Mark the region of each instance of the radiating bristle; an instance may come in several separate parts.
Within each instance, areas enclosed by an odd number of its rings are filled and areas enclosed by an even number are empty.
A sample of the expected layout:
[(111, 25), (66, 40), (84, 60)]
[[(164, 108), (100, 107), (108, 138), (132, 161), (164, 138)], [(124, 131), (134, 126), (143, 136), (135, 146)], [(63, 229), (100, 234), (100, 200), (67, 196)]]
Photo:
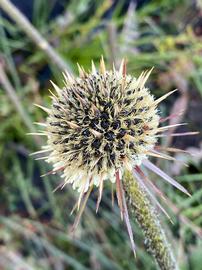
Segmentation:
[(105, 65), (105, 64), (103, 56), (102, 55), (100, 62), (100, 73), (104, 75), (105, 75), (106, 70)]
[(47, 127), (47, 124), (46, 123), (34, 122), (33, 124), (44, 127)]
[(165, 99), (170, 95), (177, 91), (178, 91), (178, 89), (174, 89), (176, 90), (171, 91), (168, 93), (164, 95), (158, 99), (154, 101), (153, 105), (156, 106), (157, 105)]
[(171, 137), (175, 137), (186, 136), (190, 136), (197, 135), (200, 133), (197, 131), (195, 132), (184, 132), (178, 133), (164, 134), (155, 135), (155, 137), (167, 137), (169, 135)]
[(141, 84), (140, 88), (144, 87), (146, 82), (148, 79), (150, 75), (154, 68), (153, 66), (150, 70), (146, 71), (141, 82)]
[(94, 63), (92, 59), (92, 74), (96, 75), (97, 71)]
[[(101, 179), (102, 174), (103, 181), (110, 178), (113, 183), (115, 178), (114, 171), (119, 168), (132, 169), (133, 166), (140, 163), (147, 153), (147, 150), (152, 148), (156, 141), (155, 136), (158, 130), (159, 117), (156, 109), (152, 107), (154, 100), (148, 89), (145, 88), (144, 85), (151, 71), (143, 72), (134, 84), (135, 80), (131, 80), (131, 76), (127, 75), (126, 60), (123, 59), (118, 72), (114, 67), (114, 72), (107, 71), (105, 65), (104, 58), (101, 57), (99, 71), (98, 73), (92, 60), (92, 70), (88, 73), (77, 63), (80, 78), (75, 78), (67, 72), (64, 73), (65, 82), (65, 86), (62, 90), (52, 82), (52, 84), (58, 95), (51, 93), (53, 97), (51, 110), (38, 105), (48, 113), (45, 132), (39, 134), (48, 136), (48, 144), (52, 150), (50, 156), (46, 161), (56, 164), (61, 164), (65, 167), (64, 176), (77, 190), (82, 190), (81, 186), (82, 184), (81, 178), (77, 176), (79, 172), (83, 178), (87, 177), (89, 170), (94, 175), (93, 180), (95, 185), (100, 185), (97, 179)], [(147, 127), (145, 130), (145, 123), (147, 123)]]
[(63, 72), (63, 75), (65, 80), (66, 86), (71, 86), (74, 82), (74, 78), (70, 75), (68, 71), (64, 71), (66, 72)]
[(124, 59), (122, 59), (119, 70), (119, 76), (121, 76), (125, 77), (126, 75), (126, 70), (127, 72), (126, 67), (126, 60)]
[(44, 111), (49, 114), (51, 113), (51, 110), (43, 106), (38, 104), (34, 104), (34, 106), (38, 107)]
[(85, 78), (85, 74), (86, 75), (84, 70), (83, 67), (82, 67), (77, 63), (79, 74), (79, 75), (81, 78)]
[[(149, 182), (138, 166), (143, 165), (186, 194), (190, 195), (186, 189), (146, 159), (150, 156), (175, 161), (173, 157), (160, 153), (155, 145), (159, 137), (167, 136), (167, 133), (157, 134), (184, 124), (178, 124), (159, 127), (159, 122), (169, 120), (172, 116), (160, 120), (157, 107), (160, 102), (176, 91), (174, 90), (155, 100), (145, 85), (153, 69), (142, 72), (137, 79), (127, 74), (126, 61), (123, 59), (118, 70), (114, 66), (112, 71), (107, 70), (102, 56), (98, 70), (96, 68), (93, 61), (91, 69), (88, 73), (78, 64), (79, 77), (74, 77), (66, 71), (64, 75), (64, 85), (62, 89), (52, 82), (53, 87), (57, 93), (50, 92), (52, 101), (51, 109), (39, 105), (35, 105), (49, 114), (45, 123), (35, 123), (43, 127), (44, 131), (29, 134), (47, 136), (47, 148), (35, 153), (48, 155), (37, 159), (45, 159), (49, 163), (53, 163), (53, 170), (44, 175), (54, 174), (60, 172), (63, 182), (54, 189), (63, 188), (68, 183), (81, 194), (73, 210), (78, 209), (78, 214), (73, 227), (73, 231), (77, 226), (94, 185), (99, 188), (96, 209), (97, 213), (101, 200), (105, 181), (109, 181), (116, 186), (116, 193), (122, 219), (125, 221), (132, 247), (135, 254), (135, 247), (122, 185), (122, 178), (125, 171), (135, 172), (136, 179), (145, 189), (152, 199), (163, 212), (168, 215), (155, 198), (149, 188), (153, 189), (158, 195), (163, 196), (156, 186)], [(170, 136), (183, 136), (196, 134), (196, 132), (187, 132), (183, 133), (174, 133)], [(172, 152), (172, 148), (165, 149)]]
[(62, 94), (61, 93), (61, 89), (52, 81), (50, 81), (58, 95)]
[(134, 172), (135, 176), (137, 180), (138, 180), (140, 184), (145, 190), (147, 192), (151, 199), (164, 214), (166, 215), (169, 220), (173, 223), (168, 213), (167, 212), (158, 201), (151, 191), (149, 189), (147, 186), (145, 180), (144, 182), (144, 178), (141, 178), (137, 172), (135, 170)]
[(157, 129), (159, 133), (160, 130), (161, 132), (169, 129), (175, 127), (187, 125), (187, 123), (179, 123), (181, 124), (176, 124), (172, 125), (164, 126)]
[(32, 132), (30, 133), (25, 134), (27, 135), (40, 136), (48, 136), (48, 134), (44, 132)]
[(147, 168), (151, 170), (155, 173), (162, 177), (163, 179), (171, 184), (189, 196), (191, 196), (189, 192), (180, 184), (175, 180), (169, 176), (159, 168), (148, 160), (144, 160), (144, 163), (143, 163)]

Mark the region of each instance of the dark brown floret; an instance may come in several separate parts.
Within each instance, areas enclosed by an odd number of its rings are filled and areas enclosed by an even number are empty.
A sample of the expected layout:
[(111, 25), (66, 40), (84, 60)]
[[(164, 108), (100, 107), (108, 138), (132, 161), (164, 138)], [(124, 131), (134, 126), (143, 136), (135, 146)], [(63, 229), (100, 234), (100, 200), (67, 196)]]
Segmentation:
[(108, 152), (112, 151), (112, 145), (108, 143), (104, 146), (104, 151), (108, 151)]
[(100, 158), (98, 162), (97, 163), (98, 173), (102, 168), (102, 166), (103, 158)]
[(59, 114), (54, 114), (54, 117), (58, 119), (61, 119), (63, 115)]
[(60, 126), (60, 122), (50, 122), (50, 125), (53, 126)]
[(69, 138), (66, 138), (62, 140), (62, 143), (68, 143), (69, 142)]
[(81, 142), (82, 145), (85, 146), (83, 145), (88, 145), (89, 144), (89, 140), (87, 139), (82, 139)]
[(96, 149), (94, 153), (95, 157), (100, 157), (101, 156), (101, 152), (100, 151)]
[(112, 126), (114, 130), (115, 128), (115, 130), (119, 128), (121, 124), (120, 120), (116, 120), (112, 123), (111, 127)]
[(132, 142), (129, 143), (129, 148), (132, 149), (134, 148), (135, 144)]
[(92, 147), (98, 149), (99, 149), (100, 145), (101, 145), (101, 141), (99, 139), (95, 139), (92, 144)]
[(61, 107), (57, 104), (54, 103), (53, 106), (55, 109), (60, 111), (61, 109)]
[(114, 163), (116, 155), (114, 154), (116, 153), (111, 153), (110, 155), (110, 159), (112, 163)]
[(68, 133), (65, 131), (58, 131), (58, 134), (61, 135), (66, 135)]
[(90, 117), (89, 116), (85, 116), (83, 120), (83, 124), (88, 124), (90, 121)]
[(130, 119), (126, 119), (124, 122), (127, 126), (129, 128), (131, 126), (132, 122)]
[(137, 98), (137, 101), (142, 101), (143, 100), (143, 96), (141, 96)]
[(122, 128), (119, 130), (119, 132), (117, 136), (118, 139), (122, 138), (126, 133), (126, 130)]
[(88, 137), (91, 135), (91, 131), (90, 133), (89, 129), (84, 129), (82, 133), (83, 136)]
[(107, 120), (102, 120), (101, 123), (101, 127), (106, 130), (109, 128), (110, 124), (111, 123)]
[(90, 127), (94, 128), (95, 129), (99, 123), (99, 118), (96, 118), (92, 119), (90, 123)]
[(109, 131), (104, 134), (105, 138), (109, 141), (113, 141), (115, 139), (115, 135), (113, 131)]
[(130, 130), (129, 135), (134, 136), (135, 136), (136, 132), (134, 130)]
[(104, 120), (108, 120), (109, 118), (109, 114), (105, 112), (101, 113), (101, 119)]

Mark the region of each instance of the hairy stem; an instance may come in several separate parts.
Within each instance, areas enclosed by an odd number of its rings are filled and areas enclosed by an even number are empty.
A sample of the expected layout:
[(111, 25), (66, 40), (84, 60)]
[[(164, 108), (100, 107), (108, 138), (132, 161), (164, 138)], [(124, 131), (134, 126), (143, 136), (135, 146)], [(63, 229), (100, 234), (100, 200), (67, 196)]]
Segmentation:
[(161, 226), (154, 208), (151, 204), (144, 190), (136, 180), (130, 172), (126, 172), (124, 176), (123, 183), (123, 188), (124, 188), (127, 205), (132, 217), (136, 220), (143, 231), (145, 238), (145, 243), (148, 250), (154, 257), (158, 265), (161, 270), (177, 270), (178, 268), (171, 250), (165, 236), (165, 234)]

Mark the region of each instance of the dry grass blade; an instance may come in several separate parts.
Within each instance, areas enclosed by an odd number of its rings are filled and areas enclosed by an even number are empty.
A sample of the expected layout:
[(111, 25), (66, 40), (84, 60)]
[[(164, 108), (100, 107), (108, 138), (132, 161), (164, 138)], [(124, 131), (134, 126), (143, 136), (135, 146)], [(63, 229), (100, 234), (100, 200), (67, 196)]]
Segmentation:
[(35, 44), (37, 46), (47, 55), (54, 64), (58, 66), (58, 68), (62, 70), (62, 71), (66, 70), (70, 70), (70, 68), (68, 64), (61, 58), (53, 48), (42, 36), (37, 30), (28, 20), (10, 1), (6, 0), (0, 0), (0, 6), (10, 17), (26, 34)]

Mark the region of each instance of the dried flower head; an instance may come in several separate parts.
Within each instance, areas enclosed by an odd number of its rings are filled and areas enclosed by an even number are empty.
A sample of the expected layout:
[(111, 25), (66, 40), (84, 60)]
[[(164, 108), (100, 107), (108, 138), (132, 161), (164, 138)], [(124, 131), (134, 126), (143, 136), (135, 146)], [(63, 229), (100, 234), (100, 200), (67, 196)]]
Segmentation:
[[(43, 153), (48, 152), (46, 161), (53, 164), (53, 169), (50, 173), (62, 172), (63, 183), (58, 186), (62, 187), (69, 183), (81, 193), (77, 204), (78, 208), (83, 199), (82, 207), (78, 217), (80, 217), (93, 186), (98, 186), (99, 192), (97, 210), (101, 200), (104, 182), (108, 180), (116, 184), (116, 191), (121, 214), (125, 219), (131, 240), (131, 231), (121, 181), (125, 171), (131, 171), (151, 197), (156, 200), (150, 190), (154, 190), (160, 195), (162, 194), (158, 189), (147, 177), (141, 169), (142, 164), (182, 191), (189, 194), (183, 187), (148, 160), (149, 156), (163, 158), (172, 160), (173, 158), (167, 155), (160, 153), (161, 147), (156, 145), (158, 137), (166, 136), (165, 131), (174, 126), (167, 126), (159, 127), (159, 123), (165, 122), (170, 118), (175, 116), (170, 116), (164, 119), (158, 115), (157, 105), (176, 90), (170, 92), (155, 101), (145, 84), (151, 71), (143, 72), (137, 79), (131, 76), (126, 74), (126, 64), (123, 60), (118, 72), (114, 67), (110, 72), (106, 70), (103, 58), (101, 58), (99, 71), (98, 72), (92, 62), (92, 71), (87, 72), (79, 66), (79, 70), (80, 76), (76, 78), (67, 73), (64, 74), (64, 87), (61, 89), (53, 83), (53, 85), (56, 91), (56, 95), (51, 92), (52, 106), (50, 109), (37, 105), (48, 113), (46, 124), (42, 124), (47, 129), (38, 135), (47, 135), (47, 144), (42, 151), (36, 153)], [(157, 201), (157, 205), (165, 212), (165, 211)], [(166, 150), (175, 151), (174, 147)], [(186, 133), (180, 135), (189, 135), (194, 133)], [(77, 225), (79, 218), (77, 218), (76, 225)]]
[(100, 74), (94, 69), (88, 74), (81, 70), (79, 78), (74, 79), (66, 74), (65, 89), (58, 91), (58, 97), (53, 96), (53, 103), (47, 121), (48, 145), (52, 151), (47, 160), (49, 162), (53, 163), (56, 170), (63, 168), (63, 175), (65, 183), (69, 183), (80, 192), (88, 190), (90, 185), (100, 186), (103, 181), (108, 180), (114, 183), (116, 180), (115, 172), (119, 170), (121, 176), (125, 168), (131, 169), (135, 166), (141, 164), (142, 160), (146, 158), (147, 152), (152, 149), (156, 141), (155, 135), (158, 131), (159, 118), (154, 100), (152, 96), (144, 85), (149, 73), (143, 73), (138, 80), (128, 75), (124, 74), (122, 65), (120, 71), (105, 71), (104, 61), (101, 61)]

